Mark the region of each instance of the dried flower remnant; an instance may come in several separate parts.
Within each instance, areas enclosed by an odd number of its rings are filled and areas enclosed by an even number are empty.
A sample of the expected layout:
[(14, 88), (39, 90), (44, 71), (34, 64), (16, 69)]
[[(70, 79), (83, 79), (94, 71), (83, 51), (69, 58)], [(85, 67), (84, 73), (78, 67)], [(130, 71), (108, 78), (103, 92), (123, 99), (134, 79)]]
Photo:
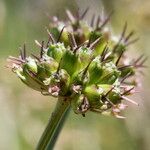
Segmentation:
[(74, 16), (69, 10), (65, 11), (68, 17), (68, 21), (60, 21), (57, 17), (53, 17), (53, 22), (50, 23), (50, 32), (48, 29), (48, 42), (41, 41), (43, 42), (34, 41), (40, 48), (40, 52), (39, 56), (34, 55), (28, 56), (26, 54), (26, 49), (25, 45), (18, 58), (10, 56), (9, 61), (11, 62), (9, 66), (12, 70), (21, 80), (25, 84), (35, 90), (40, 91), (43, 95), (47, 95), (60, 98), (63, 98), (69, 102), (73, 110), (76, 114), (80, 114), (84, 116), (89, 111), (96, 112), (102, 114), (110, 114), (115, 116), (118, 118), (125, 118), (119, 114), (127, 107), (126, 101), (138, 105), (136, 102), (128, 98), (128, 96), (134, 94), (136, 86), (138, 85), (136, 81), (137, 73), (142, 68), (147, 66), (143, 65), (147, 58), (143, 55), (136, 59), (129, 60), (126, 53), (129, 45), (137, 41), (137, 37), (132, 39), (134, 32), (132, 31), (128, 34), (126, 34), (127, 30), (127, 23), (125, 23), (123, 30), (119, 39), (116, 40), (107, 27), (106, 27), (112, 13), (105, 18), (100, 16), (96, 17), (94, 14), (89, 25), (84, 21), (84, 17), (89, 12), (87, 8), (83, 14)]

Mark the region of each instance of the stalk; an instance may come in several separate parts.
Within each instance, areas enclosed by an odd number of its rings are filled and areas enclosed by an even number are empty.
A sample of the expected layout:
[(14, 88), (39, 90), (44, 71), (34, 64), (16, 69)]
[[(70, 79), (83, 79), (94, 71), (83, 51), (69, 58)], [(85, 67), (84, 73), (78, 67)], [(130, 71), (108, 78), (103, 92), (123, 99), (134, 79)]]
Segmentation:
[(69, 108), (70, 104), (68, 100), (60, 98), (59, 97), (54, 111), (55, 112), (53, 112), (49, 121), (46, 128), (45, 129), (41, 137), (37, 146), (36, 150), (52, 150), (54, 146), (58, 136), (63, 126), (64, 122), (66, 119), (66, 117), (69, 111)]

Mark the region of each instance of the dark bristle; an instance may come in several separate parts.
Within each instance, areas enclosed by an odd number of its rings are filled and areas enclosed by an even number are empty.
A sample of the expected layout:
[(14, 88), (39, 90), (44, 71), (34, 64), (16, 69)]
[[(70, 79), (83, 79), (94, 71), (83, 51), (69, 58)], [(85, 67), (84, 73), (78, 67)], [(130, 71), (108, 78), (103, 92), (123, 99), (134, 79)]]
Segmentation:
[(88, 12), (89, 11), (89, 7), (86, 8), (86, 9), (80, 17), (80, 19), (84, 19), (84, 18)]
[(126, 95), (130, 93), (134, 88), (133, 86), (132, 88), (131, 88), (128, 90), (122, 93), (121, 96), (124, 95)]
[(148, 57), (145, 57), (145, 59), (144, 57), (142, 61), (142, 57), (139, 61), (134, 62), (134, 66), (137, 68), (146, 67), (148, 67), (143, 64), (147, 61)]
[(127, 22), (125, 22), (125, 24), (123, 28), (122, 35), (121, 33), (120, 42), (125, 36), (125, 35), (127, 28)]
[(87, 41), (85, 41), (85, 42), (79, 45), (75, 48), (74, 47), (74, 52), (76, 52), (79, 48), (83, 46), (84, 48), (86, 44), (87, 46)]
[(126, 66), (122, 66), (118, 67), (118, 71), (119, 69), (120, 71), (127, 68), (132, 67), (134, 66), (132, 65), (124, 65)]
[(115, 88), (114, 86), (103, 96), (106, 97), (110, 94), (109, 93)]
[(128, 73), (128, 74), (121, 79), (120, 83), (122, 83), (128, 78), (131, 76), (131, 72)]
[[(47, 28), (47, 32), (49, 36), (49, 38), (48, 42), (50, 42), (51, 40), (52, 44), (53, 44), (57, 43), (56, 42), (53, 36), (49, 31)], [(48, 45), (48, 44), (47, 43), (47, 45)]]
[(108, 46), (107, 44), (106, 44), (102, 52), (101, 57), (101, 62), (103, 62), (107, 53), (108, 49), (107, 45)]
[(115, 46), (113, 47), (112, 52), (115, 53), (121, 41), (119, 40)]
[(115, 11), (111, 11), (111, 12), (106, 18), (98, 29), (99, 30), (100, 30), (107, 24), (111, 17), (114, 12)]
[(134, 64), (138, 63), (144, 56), (144, 54), (140, 55), (134, 62)]
[(99, 25), (101, 20), (100, 15), (97, 17), (96, 27), (96, 31), (99, 27)]
[(123, 30), (121, 34), (120, 38), (116, 45), (114, 47), (112, 51), (115, 53), (116, 50), (123, 39), (124, 39), (127, 28), (127, 22), (125, 22), (125, 24), (123, 28)]
[(125, 41), (125, 44), (131, 37), (132, 36), (133, 36), (135, 32), (133, 31), (131, 31), (126, 37), (124, 41)]
[(50, 38), (49, 38), (46, 45), (46, 48), (48, 48), (50, 43)]
[(62, 59), (63, 58), (61, 58), (57, 69), (56, 74), (59, 74), (60, 67)]
[(93, 31), (92, 31), (89, 38), (87, 45), (87, 47), (90, 47), (90, 45), (92, 42), (92, 37)]
[(57, 40), (57, 42), (59, 42), (61, 37), (64, 30), (65, 26), (64, 26), (61, 31)]
[(25, 61), (26, 58), (26, 45), (24, 43), (23, 48), (23, 57)]
[(74, 37), (73, 33), (68, 33), (68, 37), (70, 42), (71, 49), (73, 50), (77, 48), (77, 44)]
[(84, 70), (83, 74), (82, 79), (84, 79), (90, 65), (94, 58), (93, 56)]
[(139, 39), (140, 38), (136, 38), (126, 43), (126, 46), (128, 46), (138, 41)]
[(100, 36), (99, 38), (97, 38), (94, 42), (90, 44), (90, 49), (93, 49), (99, 42), (101, 38)]
[(114, 103), (110, 101), (112, 100), (110, 100), (106, 97), (104, 97), (107, 102), (109, 102), (110, 105), (114, 107), (116, 105), (112, 104)]
[(42, 41), (41, 45), (40, 58), (42, 58), (44, 49), (44, 41)]
[(142, 65), (147, 61), (148, 57), (145, 57), (140, 63), (139, 65)]
[(20, 46), (19, 50), (20, 52), (20, 56), (23, 61), (24, 59), (22, 49)]
[(40, 58), (37, 56), (33, 54), (31, 54), (36, 60), (40, 61)]
[(91, 27), (94, 27), (95, 15), (94, 13), (91, 20), (91, 25), (90, 23)]
[(117, 60), (115, 64), (116, 64), (117, 67), (118, 65), (118, 64), (124, 52), (124, 51), (123, 49)]

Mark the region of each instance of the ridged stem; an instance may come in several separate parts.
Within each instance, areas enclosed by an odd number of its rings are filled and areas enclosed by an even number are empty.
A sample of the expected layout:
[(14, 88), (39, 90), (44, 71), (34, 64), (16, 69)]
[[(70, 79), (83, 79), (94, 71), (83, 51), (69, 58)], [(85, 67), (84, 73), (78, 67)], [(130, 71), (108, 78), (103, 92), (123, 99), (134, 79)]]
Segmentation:
[(69, 111), (69, 108), (70, 104), (68, 100), (66, 99), (59, 98), (56, 105), (54, 112), (53, 112), (49, 121), (46, 128), (45, 129), (43, 133), (37, 146), (36, 150), (52, 150), (56, 142), (58, 136), (61, 130), (65, 120), (66, 120), (66, 117)]

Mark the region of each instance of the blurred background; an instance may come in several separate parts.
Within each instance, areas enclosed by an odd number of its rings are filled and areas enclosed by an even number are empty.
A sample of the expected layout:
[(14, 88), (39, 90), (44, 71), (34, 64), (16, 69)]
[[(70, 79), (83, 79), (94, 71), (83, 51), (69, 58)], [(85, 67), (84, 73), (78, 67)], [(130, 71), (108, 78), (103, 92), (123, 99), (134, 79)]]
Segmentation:
[[(8, 55), (18, 55), (18, 48), (26, 42), (28, 54), (34, 53), (38, 53), (39, 49), (35, 46), (34, 41), (35, 39), (40, 41), (47, 39), (47, 34), (44, 27), (49, 26), (50, 16), (57, 15), (61, 18), (66, 18), (65, 9), (67, 8), (75, 12), (79, 8), (82, 13), (89, 5), (91, 9), (86, 19), (88, 20), (92, 15), (94, 13), (98, 14), (105, 10), (106, 14), (114, 10), (115, 12), (111, 19), (111, 23), (113, 31), (117, 36), (121, 32), (125, 21), (128, 21), (129, 29), (134, 29), (141, 40), (135, 44), (133, 56), (144, 53), (145, 55), (150, 56), (150, 1), (148, 0), (141, 1), (141, 0), (91, 0), (43, 0), (0, 0), (0, 82), (0, 150), (30, 150), (34, 149), (46, 125), (51, 113), (55, 106), (56, 100), (49, 97), (44, 97), (39, 93), (30, 89), (20, 82), (16, 77), (9, 69), (5, 68), (6, 62)], [(149, 86), (150, 82), (149, 67), (145, 71), (145, 76), (141, 75), (143, 86), (139, 94), (136, 95), (132, 98), (140, 103), (139, 107), (130, 105), (130, 107), (123, 113), (127, 118), (124, 120), (120, 120), (110, 117), (106, 117), (96, 114), (90, 113), (84, 118), (71, 112), (63, 130), (60, 135), (56, 145), (55, 150), (134, 150), (150, 150), (150, 90)], [(147, 63), (147, 66), (150, 62), (150, 58)]]

